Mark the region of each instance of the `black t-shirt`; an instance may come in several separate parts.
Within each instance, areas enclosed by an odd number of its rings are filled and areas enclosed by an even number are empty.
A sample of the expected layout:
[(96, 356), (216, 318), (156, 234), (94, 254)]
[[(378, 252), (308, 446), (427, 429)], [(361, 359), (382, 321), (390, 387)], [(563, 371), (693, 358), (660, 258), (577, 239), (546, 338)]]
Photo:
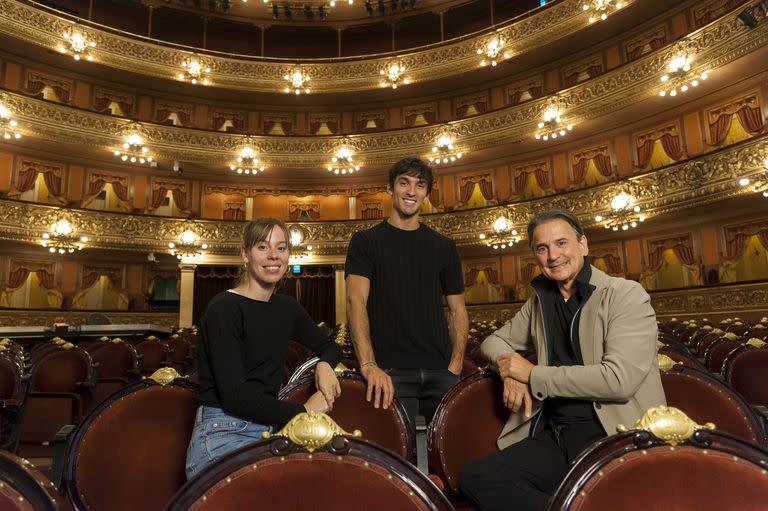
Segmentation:
[(409, 231), (396, 228), (386, 220), (372, 228), (354, 234), (349, 245), (345, 266), (345, 275), (358, 275), (371, 280), (367, 306), (372, 344), (377, 363), (381, 368), (407, 368), (446, 369), (449, 363), (452, 349), (446, 317), (443, 307), (443, 296), (462, 294), (464, 290), (460, 259), (453, 241), (422, 224), (415, 230)]
[(323, 361), (335, 366), (341, 358), (341, 349), (320, 330), (305, 310), (289, 295), (273, 294), (268, 302), (254, 300), (227, 290), (218, 294), (210, 301), (202, 320), (197, 352), (200, 386), (197, 397), (201, 405), (218, 407), (230, 414), (261, 424), (281, 426), (297, 414), (305, 411), (304, 406), (277, 400), (289, 340), (300, 342), (317, 353)]

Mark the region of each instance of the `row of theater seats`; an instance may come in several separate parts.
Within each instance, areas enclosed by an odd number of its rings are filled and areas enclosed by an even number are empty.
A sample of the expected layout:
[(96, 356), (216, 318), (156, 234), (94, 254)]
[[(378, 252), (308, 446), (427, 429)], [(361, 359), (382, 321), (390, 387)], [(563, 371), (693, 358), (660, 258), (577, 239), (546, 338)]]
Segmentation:
[[(463, 464), (477, 457), (495, 452), (495, 440), (509, 414), (500, 401), (501, 383), (496, 375), (479, 371), (461, 380), (445, 397), (429, 429), (430, 478), (412, 466), (413, 438), (400, 403), (387, 410), (372, 408), (365, 400), (365, 382), (354, 372), (341, 374), (342, 395), (329, 415), (345, 432), (362, 431), (362, 439), (347, 435), (318, 418), (299, 418), (306, 421), (285, 429), (287, 438), (275, 437), (237, 451), (185, 483), (183, 462), (195, 415), (194, 384), (179, 377), (164, 385), (150, 379), (128, 385), (93, 410), (68, 438), (62, 483), (57, 487), (34, 472), (29, 464), (16, 459), (16, 470), (27, 473), (26, 486), (14, 489), (17, 493), (41, 499), (48, 494), (48, 505), (32, 509), (128, 510), (247, 509), (289, 510), (302, 509), (377, 510), (473, 509), (460, 495), (456, 478)], [(663, 410), (651, 411), (644, 430), (616, 434), (594, 445), (578, 460), (554, 498), (550, 509), (577, 509), (584, 510), (633, 509), (730, 510), (736, 497), (739, 509), (764, 509), (768, 480), (765, 474), (768, 452), (749, 436), (718, 427), (734, 410), (723, 411), (712, 407), (707, 419), (718, 425), (714, 432), (691, 424), (683, 415)], [(301, 403), (313, 389), (310, 374), (282, 389), (281, 398)], [(307, 432), (322, 433), (327, 441), (334, 432), (339, 435), (329, 442), (301, 442)], [(710, 394), (691, 387), (687, 400), (710, 399)], [(666, 391), (670, 378), (662, 376)]]
[(768, 407), (768, 388), (764, 383), (764, 376), (768, 367), (768, 316), (752, 324), (737, 318), (723, 320), (717, 325), (710, 324), (706, 319), (680, 322), (672, 321), (660, 325), (659, 342), (659, 351), (679, 363), (707, 371), (726, 383), (742, 396), (751, 405), (757, 407)]
[(64, 425), (77, 424), (88, 411), (121, 388), (152, 373), (161, 367), (174, 367), (184, 373), (194, 368), (194, 347), (188, 336), (177, 333), (162, 341), (153, 336), (125, 342), (119, 338), (83, 339), (76, 345), (58, 338), (36, 341), (24, 340), (24, 344), (7, 339), (0, 340), (0, 445), (3, 449), (30, 457), (51, 457), (56, 435)]

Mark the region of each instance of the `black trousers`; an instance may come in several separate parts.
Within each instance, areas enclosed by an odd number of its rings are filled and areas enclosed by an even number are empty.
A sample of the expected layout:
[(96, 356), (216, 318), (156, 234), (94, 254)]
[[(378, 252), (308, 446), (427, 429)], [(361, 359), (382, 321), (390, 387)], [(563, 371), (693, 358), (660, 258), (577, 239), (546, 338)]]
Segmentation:
[(403, 403), (411, 423), (415, 426), (415, 419), (418, 414), (424, 415), (427, 425), (431, 420), (437, 407), (444, 394), (458, 381), (459, 377), (446, 369), (398, 369), (394, 368), (385, 370), (391, 377), (396, 397)]
[(547, 424), (532, 436), (489, 456), (475, 460), (464, 466), (459, 476), (460, 490), (483, 511), (544, 511), (550, 498), (571, 467), (571, 463), (581, 451), (605, 435), (600, 424), (595, 422), (587, 422), (564, 425)]

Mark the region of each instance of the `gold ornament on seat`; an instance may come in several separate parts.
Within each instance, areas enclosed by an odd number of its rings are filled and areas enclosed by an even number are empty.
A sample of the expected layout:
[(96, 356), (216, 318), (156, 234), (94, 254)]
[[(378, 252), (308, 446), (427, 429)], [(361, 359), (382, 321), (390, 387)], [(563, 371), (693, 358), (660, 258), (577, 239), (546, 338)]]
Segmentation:
[(350, 369), (342, 363), (340, 361), (334, 368), (334, 373), (338, 376), (346, 372), (350, 371)]
[[(648, 409), (631, 429), (647, 431), (666, 443), (673, 446), (692, 437), (697, 430), (706, 428), (711, 430), (715, 429), (715, 425), (709, 422), (703, 425), (698, 424), (692, 420), (683, 412), (679, 408), (664, 406), (659, 406)], [(619, 433), (630, 431), (626, 426), (619, 424), (616, 429)]]
[(164, 386), (170, 383), (176, 379), (182, 377), (174, 368), (170, 367), (163, 367), (156, 370), (149, 378)]
[(764, 341), (760, 339), (756, 338), (751, 338), (745, 343), (748, 345), (752, 346), (756, 348), (761, 348), (765, 347), (767, 343)]
[(660, 371), (665, 372), (669, 371), (673, 367), (679, 363), (674, 360), (668, 356), (663, 354), (657, 354), (657, 357), (659, 365)]
[[(323, 413), (311, 411), (305, 413), (301, 413), (297, 415), (292, 419), (279, 431), (274, 436), (285, 436), (295, 444), (301, 446), (311, 453), (324, 446), (331, 441), (334, 436), (341, 435), (349, 435), (357, 437), (362, 437), (362, 432), (356, 429), (351, 433), (345, 431), (329, 416)], [(273, 436), (268, 432), (263, 432), (262, 437), (267, 439)]]

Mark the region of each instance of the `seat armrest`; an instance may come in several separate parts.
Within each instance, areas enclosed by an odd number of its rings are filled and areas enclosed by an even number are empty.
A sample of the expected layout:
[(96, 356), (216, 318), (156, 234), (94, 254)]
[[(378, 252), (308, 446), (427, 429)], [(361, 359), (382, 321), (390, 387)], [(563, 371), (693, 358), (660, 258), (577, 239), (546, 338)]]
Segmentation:
[(50, 476), (51, 481), (57, 489), (61, 487), (63, 473), (65, 461), (66, 451), (69, 436), (75, 429), (75, 425), (71, 424), (63, 426), (55, 435), (53, 443), (53, 457)]

